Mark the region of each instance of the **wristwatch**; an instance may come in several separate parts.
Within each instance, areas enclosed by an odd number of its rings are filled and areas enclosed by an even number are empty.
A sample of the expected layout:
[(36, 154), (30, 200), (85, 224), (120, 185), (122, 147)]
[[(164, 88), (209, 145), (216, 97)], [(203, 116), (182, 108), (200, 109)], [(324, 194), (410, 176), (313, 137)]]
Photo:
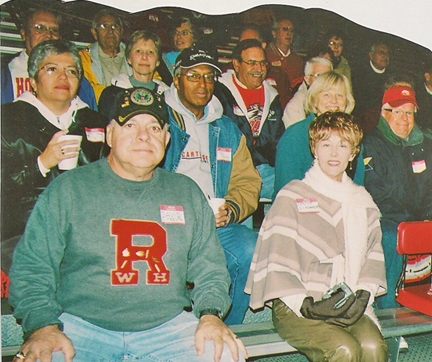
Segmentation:
[(216, 316), (220, 319), (222, 319), (222, 315), (221, 311), (215, 308), (206, 308), (202, 310), (201, 310), (199, 314), (199, 318), (200, 318), (205, 315), (212, 315)]

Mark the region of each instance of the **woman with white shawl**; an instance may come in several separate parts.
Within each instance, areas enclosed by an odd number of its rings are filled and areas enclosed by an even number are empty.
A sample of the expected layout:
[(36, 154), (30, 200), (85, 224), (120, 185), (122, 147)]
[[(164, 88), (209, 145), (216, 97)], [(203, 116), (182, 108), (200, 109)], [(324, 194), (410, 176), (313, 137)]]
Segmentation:
[(261, 308), (265, 304), (272, 305), (273, 322), (280, 336), (313, 361), (341, 361), (387, 362), (387, 346), (381, 334), (379, 325), (371, 307), (375, 297), (385, 293), (386, 287), (383, 251), (381, 246), (380, 213), (368, 192), (361, 186), (356, 185), (344, 172), (358, 152), (362, 133), (349, 114), (338, 112), (327, 112), (317, 117), (309, 127), (310, 147), (315, 159), (313, 165), (302, 180), (290, 181), (278, 194), (262, 225), (245, 292), (252, 294), (250, 305), (253, 309)]

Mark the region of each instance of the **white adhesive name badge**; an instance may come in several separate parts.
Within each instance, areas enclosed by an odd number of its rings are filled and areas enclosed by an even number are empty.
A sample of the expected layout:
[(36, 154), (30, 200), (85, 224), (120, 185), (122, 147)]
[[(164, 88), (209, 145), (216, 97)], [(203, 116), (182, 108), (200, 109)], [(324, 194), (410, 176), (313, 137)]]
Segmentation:
[(162, 223), (167, 224), (185, 224), (185, 220), (183, 206), (169, 205), (160, 205), (160, 209), (161, 219)]
[(425, 160), (421, 160), (419, 161), (413, 161), (412, 164), (412, 168), (414, 173), (421, 173), (426, 170), (426, 165)]
[(231, 148), (229, 148), (217, 147), (217, 161), (230, 162), (231, 162), (232, 157), (232, 153)]
[(244, 116), (244, 114), (242, 110), (236, 105), (233, 106), (233, 111), (234, 115), (239, 116)]
[(303, 198), (305, 199), (296, 199), (296, 203), (299, 213), (315, 213), (319, 212), (319, 207), (317, 199), (307, 198)]
[(86, 127), (85, 129), (87, 140), (90, 142), (105, 142), (105, 133), (103, 128), (90, 128)]
[(267, 78), (265, 79), (270, 85), (274, 86), (277, 86), (277, 83), (275, 78)]

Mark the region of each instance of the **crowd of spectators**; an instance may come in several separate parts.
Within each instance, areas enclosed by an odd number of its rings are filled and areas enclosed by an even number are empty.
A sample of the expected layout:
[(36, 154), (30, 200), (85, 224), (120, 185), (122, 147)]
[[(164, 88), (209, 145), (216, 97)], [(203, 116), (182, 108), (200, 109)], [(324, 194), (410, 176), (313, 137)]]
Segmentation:
[[(97, 336), (117, 332), (139, 333), (161, 327), (160, 340), (168, 341), (171, 329), (186, 328), (174, 338), (186, 338), (188, 343), (171, 353), (182, 353), (194, 344), (199, 355), (214, 349), (214, 358), (241, 360), (248, 357), (243, 345), (227, 326), (241, 323), (249, 306), (257, 308), (274, 299), (280, 332), (286, 324), (318, 319), (343, 328), (368, 329), (379, 337), (370, 309), (397, 306), (395, 291), (402, 264), (395, 250), (397, 223), (432, 218), (431, 158), (432, 144), (432, 58), (417, 66), (422, 70), (418, 79), (392, 65), (392, 45), (383, 39), (372, 39), (363, 60), (351, 61), (346, 52), (350, 39), (342, 29), (328, 29), (307, 52), (295, 51), (297, 25), (294, 17), (275, 13), (271, 24), (242, 24), (229, 64), (221, 64), (216, 48), (206, 40), (202, 29), (183, 13), (173, 15), (169, 28), (170, 44), (164, 44), (156, 28), (138, 28), (125, 37), (123, 20), (114, 9), (104, 8), (95, 14), (89, 30), (94, 41), (82, 50), (61, 36), (62, 18), (52, 10), (38, 8), (23, 14), (20, 34), (25, 46), (2, 70), (2, 166), (2, 249), (16, 250), (11, 275), (11, 303), (23, 325), (26, 340), (16, 359), (36, 358), (60, 349), (67, 358), (75, 353), (83, 360), (90, 358), (76, 328), (97, 329)], [(273, 236), (275, 224), (290, 230), (286, 243), (302, 244), (295, 235), (303, 233), (309, 222), (302, 207), (315, 214), (330, 198), (344, 214), (339, 223), (324, 226), (333, 231), (318, 241), (322, 250), (339, 238), (346, 240), (334, 247), (333, 263), (343, 267), (336, 279), (350, 284), (354, 291), (341, 314), (323, 317), (325, 290), (291, 280), (286, 290), (268, 271), (275, 294), (267, 290), (260, 268), (277, 254), (280, 235)], [(275, 201), (260, 235), (246, 221), (256, 211), (260, 198)], [(365, 258), (355, 257), (356, 271), (344, 266), (355, 243)], [(74, 277), (87, 275), (95, 282), (92, 290), (82, 291)], [(300, 255), (296, 265), (282, 265), (300, 275), (310, 254)], [(77, 170), (66, 171), (59, 166), (63, 160), (78, 157)], [(149, 265), (146, 282), (138, 280), (139, 271), (131, 267), (140, 263)], [(152, 247), (135, 246), (134, 236), (153, 237)], [(360, 215), (368, 234), (355, 235), (358, 227), (352, 217)], [(104, 313), (94, 312), (107, 294), (113, 298)], [(372, 354), (387, 355), (380, 336)], [(213, 214), (206, 199), (224, 199)], [(290, 220), (301, 219), (305, 226), (286, 226), (284, 214)], [(259, 251), (267, 237), (276, 251)], [(142, 317), (129, 325), (120, 319), (122, 312), (131, 320), (136, 315)], [(146, 356), (151, 359), (168, 352), (162, 347)], [(63, 140), (66, 134), (80, 136), (81, 143)], [(89, 310), (75, 306), (80, 298), (88, 301)], [(133, 212), (147, 220), (136, 227)], [(115, 236), (117, 245), (110, 248), (104, 241)], [(330, 289), (335, 284), (333, 277), (321, 282)], [(378, 272), (368, 277), (367, 262)], [(361, 212), (349, 198), (360, 198)], [(333, 343), (325, 345), (322, 354), (335, 348)], [(254, 296), (253, 283), (264, 289)], [(92, 210), (95, 214), (80, 215), (80, 210)], [(2, 267), (8, 274), (11, 258)], [(284, 331), (290, 344), (293, 331)], [(291, 195), (301, 193), (303, 204)], [(54, 198), (63, 197), (65, 206)], [(204, 340), (214, 340), (212, 348)], [(24, 293), (34, 287), (37, 293)]]

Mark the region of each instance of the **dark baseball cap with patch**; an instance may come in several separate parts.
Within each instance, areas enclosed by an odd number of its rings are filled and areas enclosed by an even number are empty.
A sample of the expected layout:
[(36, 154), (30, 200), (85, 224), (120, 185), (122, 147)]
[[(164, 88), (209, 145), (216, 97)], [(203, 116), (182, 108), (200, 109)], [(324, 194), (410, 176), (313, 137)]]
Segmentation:
[(142, 87), (125, 89), (116, 95), (113, 108), (112, 109), (110, 119), (113, 119), (121, 126), (128, 122), (133, 116), (140, 114), (149, 114), (155, 117), (162, 127), (168, 123), (168, 116), (167, 107), (164, 99), (161, 94), (156, 93), (149, 89)]
[(217, 63), (215, 59), (215, 55), (213, 53), (206, 49), (198, 47), (190, 47), (192, 48), (187, 48), (181, 51), (181, 53), (177, 56), (175, 66), (176, 71), (179, 67), (184, 68), (191, 68), (200, 65), (207, 65), (212, 67), (221, 74), (222, 72)]

